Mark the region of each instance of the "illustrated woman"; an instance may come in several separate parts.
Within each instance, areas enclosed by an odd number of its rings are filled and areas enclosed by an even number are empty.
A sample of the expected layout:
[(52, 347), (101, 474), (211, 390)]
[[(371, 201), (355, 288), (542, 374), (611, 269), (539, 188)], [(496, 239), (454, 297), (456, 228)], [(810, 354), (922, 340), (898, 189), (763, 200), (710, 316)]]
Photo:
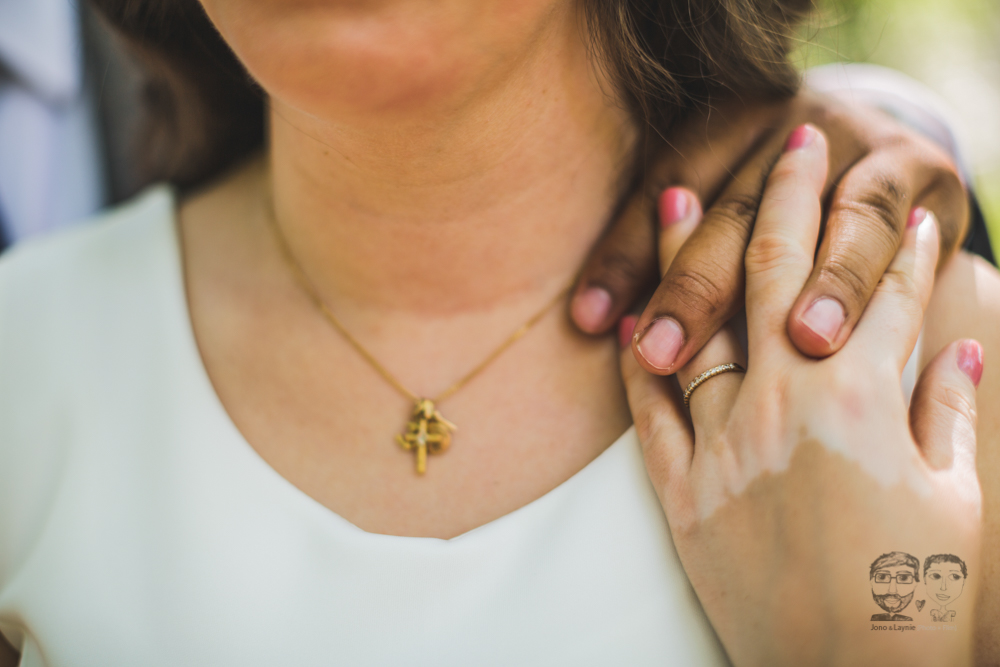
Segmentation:
[[(168, 121), (149, 148), (184, 194), (158, 187), (81, 231), (17, 249), (0, 261), (0, 630), (23, 665), (532, 665), (863, 664), (877, 660), (962, 664), (996, 650), (995, 565), (978, 555), (997, 540), (997, 424), (973, 406), (998, 400), (1000, 377), (982, 364), (999, 351), (1000, 282), (987, 264), (956, 252), (969, 216), (961, 181), (945, 153), (881, 115), (853, 110), (796, 88), (784, 37), (803, 11), (792, 3), (708, 1), (696, 3), (551, 0), (327, 2), (267, 0), (132, 3), (101, 3), (174, 93), (152, 97)], [(868, 566), (878, 553), (960, 554), (969, 571), (955, 632), (905, 642), (870, 636)], [(909, 411), (899, 383), (924, 327), (914, 364), (924, 368)], [(663, 279), (641, 317), (626, 315), (649, 275)], [(266, 100), (266, 141), (251, 150), (261, 98)], [(671, 185), (660, 204), (661, 228), (643, 227), (659, 189)], [(578, 333), (570, 317), (591, 333), (622, 323), (620, 338)]]
[(965, 563), (957, 556), (950, 554), (937, 554), (926, 558), (924, 565), (924, 577), (927, 595), (931, 605), (930, 614), (933, 621), (951, 623), (955, 621), (956, 611), (950, 607), (962, 594), (968, 573)]

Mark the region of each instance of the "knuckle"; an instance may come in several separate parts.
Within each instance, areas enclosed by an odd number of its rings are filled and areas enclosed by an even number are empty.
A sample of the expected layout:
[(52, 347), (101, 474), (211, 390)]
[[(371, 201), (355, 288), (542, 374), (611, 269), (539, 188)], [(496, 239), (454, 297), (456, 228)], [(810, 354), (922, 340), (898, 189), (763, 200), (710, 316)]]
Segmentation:
[(711, 209), (710, 214), (730, 226), (734, 227), (744, 233), (748, 232), (754, 223), (760, 206), (761, 194), (747, 194), (743, 193), (735, 194), (730, 193), (721, 197)]
[(653, 436), (656, 432), (656, 424), (657, 420), (655, 414), (647, 410), (640, 410), (635, 412), (634, 421), (637, 436), (641, 443), (648, 443), (652, 440)]
[(943, 385), (939, 391), (935, 392), (932, 398), (938, 405), (958, 415), (974, 427), (977, 424), (978, 416), (977, 408), (974, 400), (966, 392), (955, 386), (949, 385)]
[(657, 406), (644, 404), (637, 406), (634, 418), (636, 433), (641, 443), (648, 445), (656, 440), (662, 432), (669, 432), (671, 424), (662, 410)]
[(858, 389), (857, 384), (858, 375), (856, 370), (849, 368), (847, 364), (833, 364), (824, 378), (824, 383), (832, 395), (840, 397), (856, 395)]
[(724, 287), (722, 280), (699, 267), (685, 267), (675, 272), (668, 273), (664, 281), (665, 288), (669, 294), (688, 309), (708, 318), (714, 318), (720, 313), (727, 310), (730, 293)]
[(745, 255), (745, 266), (748, 274), (757, 274), (766, 273), (774, 269), (804, 262), (811, 262), (812, 257), (806, 257), (802, 249), (775, 234), (764, 234), (758, 233), (753, 238), (747, 248)]
[(897, 247), (903, 231), (905, 216), (908, 211), (904, 209), (909, 198), (906, 190), (899, 179), (892, 175), (881, 174), (870, 180), (869, 187), (846, 199), (838, 207), (836, 212), (856, 220), (867, 220), (882, 223), (879, 227), (893, 247)]
[(832, 257), (820, 267), (817, 277), (817, 283), (832, 286), (842, 299), (842, 303), (849, 303), (864, 304), (873, 292), (879, 279), (872, 274), (868, 264), (858, 264), (843, 257)]
[(880, 281), (879, 288), (889, 294), (900, 298), (903, 300), (916, 300), (919, 293), (919, 288), (915, 277), (911, 272), (889, 269), (882, 277)]
[(780, 160), (774, 164), (769, 171), (768, 182), (769, 188), (781, 182), (794, 181), (798, 179), (801, 172), (801, 167), (788, 160)]
[(897, 177), (886, 174), (882, 174), (875, 177), (874, 181), (876, 185), (874, 192), (879, 200), (885, 202), (886, 206), (897, 207), (906, 200), (906, 189), (901, 181)]
[(905, 322), (922, 320), (924, 315), (924, 306), (921, 298), (919, 286), (914, 276), (900, 271), (889, 271), (881, 279), (879, 289), (891, 298), (896, 314), (895, 321), (901, 324)]
[[(877, 392), (877, 388), (886, 386), (892, 382), (892, 374), (877, 366), (870, 367), (863, 372), (854, 364), (833, 364), (823, 378), (826, 393), (840, 409), (841, 414), (860, 419), (869, 414), (873, 407), (881, 404), (873, 394)], [(899, 383), (897, 374), (895, 382)]]

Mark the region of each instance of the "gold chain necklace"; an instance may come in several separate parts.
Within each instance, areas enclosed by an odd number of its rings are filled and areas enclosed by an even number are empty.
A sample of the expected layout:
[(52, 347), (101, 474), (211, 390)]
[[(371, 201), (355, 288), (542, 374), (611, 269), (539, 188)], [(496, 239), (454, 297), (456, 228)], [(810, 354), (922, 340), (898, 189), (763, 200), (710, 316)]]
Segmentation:
[(575, 281), (559, 292), (556, 296), (515, 331), (480, 363), (450, 386), (433, 398), (423, 398), (408, 389), (394, 376), (347, 330), (321, 298), (315, 286), (292, 252), (279, 226), (272, 207), (267, 205), (267, 217), (272, 226), (281, 252), (299, 285), (325, 318), (358, 353), (399, 393), (414, 402), (414, 408), (403, 432), (396, 435), (396, 442), (405, 450), (414, 452), (416, 461), (416, 473), (425, 474), (427, 454), (440, 454), (447, 450), (451, 442), (451, 433), (457, 430), (457, 426), (443, 417), (435, 405), (456, 393), (526, 333), (566, 296)]

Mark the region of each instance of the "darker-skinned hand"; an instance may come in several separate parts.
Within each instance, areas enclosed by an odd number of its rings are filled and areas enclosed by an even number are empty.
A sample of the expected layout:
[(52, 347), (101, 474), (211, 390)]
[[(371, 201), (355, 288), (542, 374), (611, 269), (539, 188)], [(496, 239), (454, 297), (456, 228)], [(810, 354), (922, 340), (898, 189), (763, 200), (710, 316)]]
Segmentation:
[(679, 251), (636, 324), (636, 348), (641, 366), (663, 376), (683, 366), (744, 304), (744, 258), (766, 179), (794, 128), (808, 122), (820, 128), (830, 140), (829, 173), (824, 190), (824, 224), (815, 267), (790, 312), (787, 325), (788, 337), (801, 352), (812, 357), (826, 357), (844, 346), (899, 246), (910, 216), (924, 217), (918, 207), (934, 211), (940, 224), (941, 264), (955, 252), (969, 225), (968, 197), (955, 162), (943, 149), (875, 108), (848, 105), (806, 90), (784, 102), (735, 101), (687, 121), (672, 134), (675, 139), (645, 171), (645, 176), (589, 259), (576, 288), (571, 309), (574, 322), (586, 333), (601, 333), (610, 329), (658, 280), (656, 218), (665, 226), (703, 215)]

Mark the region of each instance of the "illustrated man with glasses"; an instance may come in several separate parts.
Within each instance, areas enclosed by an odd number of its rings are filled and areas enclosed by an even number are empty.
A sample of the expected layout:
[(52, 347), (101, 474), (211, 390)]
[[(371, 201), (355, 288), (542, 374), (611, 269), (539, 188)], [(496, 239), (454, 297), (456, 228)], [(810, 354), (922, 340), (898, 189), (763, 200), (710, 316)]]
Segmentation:
[(912, 602), (916, 584), (919, 580), (919, 560), (905, 552), (891, 552), (882, 555), (871, 564), (870, 575), (873, 599), (886, 613), (872, 615), (871, 621), (912, 621), (912, 618), (899, 614)]

